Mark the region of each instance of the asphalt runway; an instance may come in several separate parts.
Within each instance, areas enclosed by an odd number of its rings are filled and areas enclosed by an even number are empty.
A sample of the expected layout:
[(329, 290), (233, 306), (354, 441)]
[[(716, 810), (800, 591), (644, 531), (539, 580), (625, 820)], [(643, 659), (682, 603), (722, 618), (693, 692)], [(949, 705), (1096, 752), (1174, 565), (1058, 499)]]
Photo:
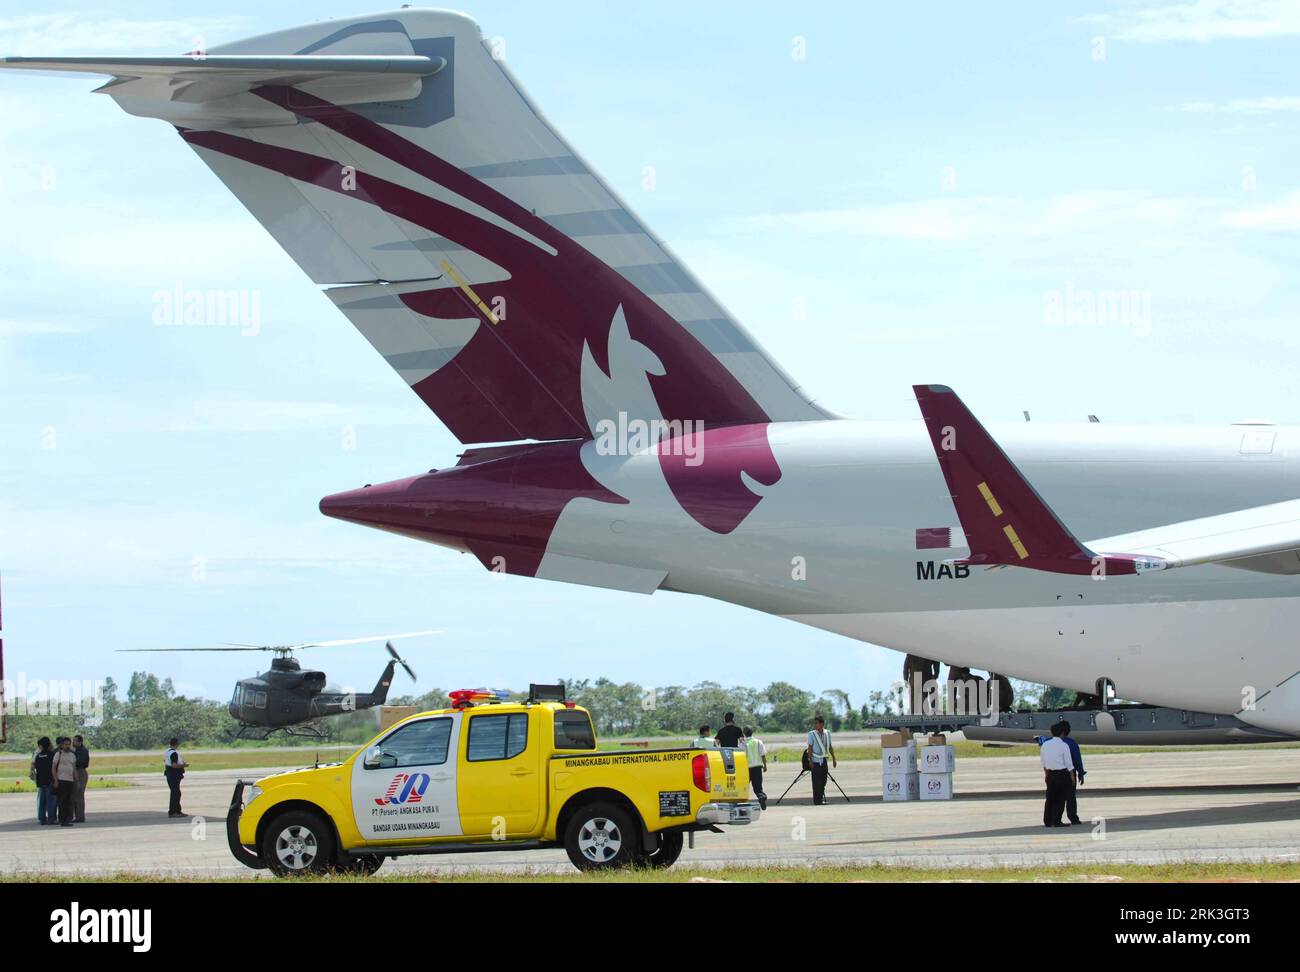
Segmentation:
[[(851, 799), (847, 804), (832, 786), (833, 803), (812, 807), (809, 777), (805, 776), (778, 808), (774, 801), (798, 774), (798, 764), (779, 764), (768, 776), (769, 809), (757, 824), (697, 836), (695, 850), (686, 849), (677, 868), (735, 863), (820, 865), (880, 863), (940, 867), (1135, 863), (1300, 861), (1300, 749), (1258, 749), (1242, 746), (1209, 751), (1087, 755), (1088, 784), (1079, 791), (1083, 826), (1049, 831), (1041, 825), (1043, 777), (1034, 757), (984, 757), (959, 761), (951, 802), (883, 803), (880, 762), (843, 762), (834, 774)], [(9, 880), (41, 874), (102, 875), (126, 872), (197, 877), (267, 878), (234, 862), (225, 844), (224, 819), (235, 779), (259, 775), (248, 771), (192, 771), (184, 783), (185, 819), (166, 818), (167, 792), (160, 773), (129, 777), (136, 787), (87, 791), (88, 823), (71, 828), (41, 827), (35, 821), (35, 796), (26, 794), (0, 795), (0, 874)], [(385, 869), (437, 874), (452, 871), (572, 871), (562, 849), (415, 857), (386, 862)]]

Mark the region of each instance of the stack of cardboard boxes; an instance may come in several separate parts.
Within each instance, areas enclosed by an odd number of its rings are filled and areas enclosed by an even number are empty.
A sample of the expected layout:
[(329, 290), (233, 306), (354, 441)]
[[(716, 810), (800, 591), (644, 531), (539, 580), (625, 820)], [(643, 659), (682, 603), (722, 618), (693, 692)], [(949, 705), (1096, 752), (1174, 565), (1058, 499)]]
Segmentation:
[(945, 735), (935, 734), (929, 737), (927, 745), (920, 747), (920, 783), (919, 788), (921, 800), (948, 800), (953, 798), (952, 780), (955, 769), (955, 756), (954, 747), (948, 744)]
[(882, 756), (882, 792), (884, 801), (889, 802), (917, 801), (920, 796), (920, 783), (917, 764), (917, 745), (909, 730), (904, 729), (898, 732), (883, 734), (881, 738)]
[(881, 738), (882, 756), (882, 794), (885, 802), (900, 802), (920, 800), (947, 800), (953, 797), (952, 779), (955, 768), (955, 751), (942, 734), (933, 734), (920, 746), (909, 730), (903, 729), (897, 732), (883, 734)]
[(410, 706), (384, 705), (379, 708), (379, 731), (385, 731), (403, 719), (422, 711), (420, 707)]

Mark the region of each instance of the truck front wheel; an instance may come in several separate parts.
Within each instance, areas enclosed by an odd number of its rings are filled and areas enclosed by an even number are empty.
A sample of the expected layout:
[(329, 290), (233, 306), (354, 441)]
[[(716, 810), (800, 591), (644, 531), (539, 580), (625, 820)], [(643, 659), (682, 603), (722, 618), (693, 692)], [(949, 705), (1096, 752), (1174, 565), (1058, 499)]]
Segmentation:
[(292, 876), (323, 873), (331, 867), (334, 859), (333, 833), (329, 823), (317, 813), (301, 810), (290, 810), (274, 818), (267, 826), (262, 839), (262, 859), (277, 876)]
[(581, 807), (573, 815), (566, 826), (564, 844), (567, 853), (574, 866), (581, 870), (613, 869), (629, 866), (638, 860), (639, 829), (628, 812), (615, 804), (598, 802)]

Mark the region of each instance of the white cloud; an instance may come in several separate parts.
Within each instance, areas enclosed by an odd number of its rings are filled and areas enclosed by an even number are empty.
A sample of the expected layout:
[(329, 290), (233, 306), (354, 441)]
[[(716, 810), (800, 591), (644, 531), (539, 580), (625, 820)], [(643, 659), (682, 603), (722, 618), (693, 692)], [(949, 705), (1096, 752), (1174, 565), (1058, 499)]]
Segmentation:
[(82, 333), (86, 333), (90, 328), (84, 325), (38, 321), (3, 319), (0, 323), (0, 338)]
[(1244, 98), (1215, 102), (1189, 102), (1177, 106), (1177, 110), (1193, 113), (1204, 113), (1258, 115), (1279, 112), (1300, 112), (1300, 96), (1266, 96), (1253, 98)]
[(1224, 225), (1237, 229), (1273, 232), (1287, 232), (1300, 230), (1300, 192), (1290, 192), (1274, 203), (1256, 207), (1239, 209), (1225, 215), (1222, 221)]
[[(105, 219), (94, 225), (78, 226), (76, 233), (66, 233), (65, 206), (45, 210), (44, 233), (33, 232), (26, 249), (34, 263), (52, 268), (55, 272), (118, 282), (138, 282), (147, 289), (141, 302), (147, 314), (151, 309), (150, 299), (156, 287), (171, 288), (179, 278), (186, 286), (206, 286), (245, 279), (254, 273), (264, 282), (272, 270), (280, 280), (301, 280), (288, 257), (262, 228), (248, 218), (206, 219), (200, 223), (192, 219), (132, 216)], [(42, 223), (32, 218), (26, 224), (41, 227)]]
[(144, 20), (117, 18), (99, 19), (63, 14), (28, 14), (0, 20), (0, 35), (4, 40), (3, 56), (59, 56), (106, 53), (135, 54), (163, 54), (183, 53), (199, 46), (208, 47), (246, 29), (251, 20), (244, 17), (204, 17)]
[(753, 216), (741, 221), (744, 228), (761, 231), (785, 231), (812, 235), (835, 234), (939, 242), (955, 242), (992, 238), (1033, 238), (1080, 233), (1170, 229), (1191, 222), (1201, 222), (1201, 216), (1224, 206), (1222, 201), (1194, 198), (1165, 198), (1133, 191), (1092, 191), (1060, 194), (1036, 200), (1002, 196), (964, 197), (937, 197), (913, 201), (864, 205), (850, 208)]
[(348, 426), (427, 426), (434, 420), (422, 407), (388, 408), (371, 405), (313, 401), (258, 400), (228, 397), (199, 400), (192, 404), (187, 412), (167, 424), (163, 430), (171, 432), (261, 433), (303, 431), (338, 431)]
[(188, 503), (188, 497), (159, 495), (147, 505), (72, 506), (34, 501), (0, 503), (0, 528), (5, 536), (7, 565), (33, 582), (65, 584), (178, 585), (210, 584), (214, 587), (268, 584), (297, 573), (326, 573), (350, 576), (378, 573), (423, 575), (470, 570), (476, 565), (422, 543), (385, 541), (376, 531), (359, 528), (342, 530), (315, 511), (314, 503), (304, 505), (301, 517), (288, 520), (264, 517), (238, 503), (224, 510)]
[(1132, 10), (1116, 11), (1079, 18), (1079, 22), (1094, 26), (1119, 40), (1140, 43), (1153, 43), (1186, 41), (1202, 43), (1223, 39), (1249, 39), (1300, 35), (1300, 5), (1293, 0), (1193, 0), (1189, 2), (1169, 4)]

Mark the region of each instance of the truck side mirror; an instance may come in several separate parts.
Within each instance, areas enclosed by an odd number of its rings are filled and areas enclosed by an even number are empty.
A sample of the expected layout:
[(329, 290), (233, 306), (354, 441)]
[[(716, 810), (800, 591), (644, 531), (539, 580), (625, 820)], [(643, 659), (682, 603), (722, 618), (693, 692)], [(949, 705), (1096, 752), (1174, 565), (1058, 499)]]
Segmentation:
[(382, 762), (383, 750), (378, 746), (374, 746), (369, 749), (364, 756), (363, 763), (364, 768), (369, 769), (379, 768)]

